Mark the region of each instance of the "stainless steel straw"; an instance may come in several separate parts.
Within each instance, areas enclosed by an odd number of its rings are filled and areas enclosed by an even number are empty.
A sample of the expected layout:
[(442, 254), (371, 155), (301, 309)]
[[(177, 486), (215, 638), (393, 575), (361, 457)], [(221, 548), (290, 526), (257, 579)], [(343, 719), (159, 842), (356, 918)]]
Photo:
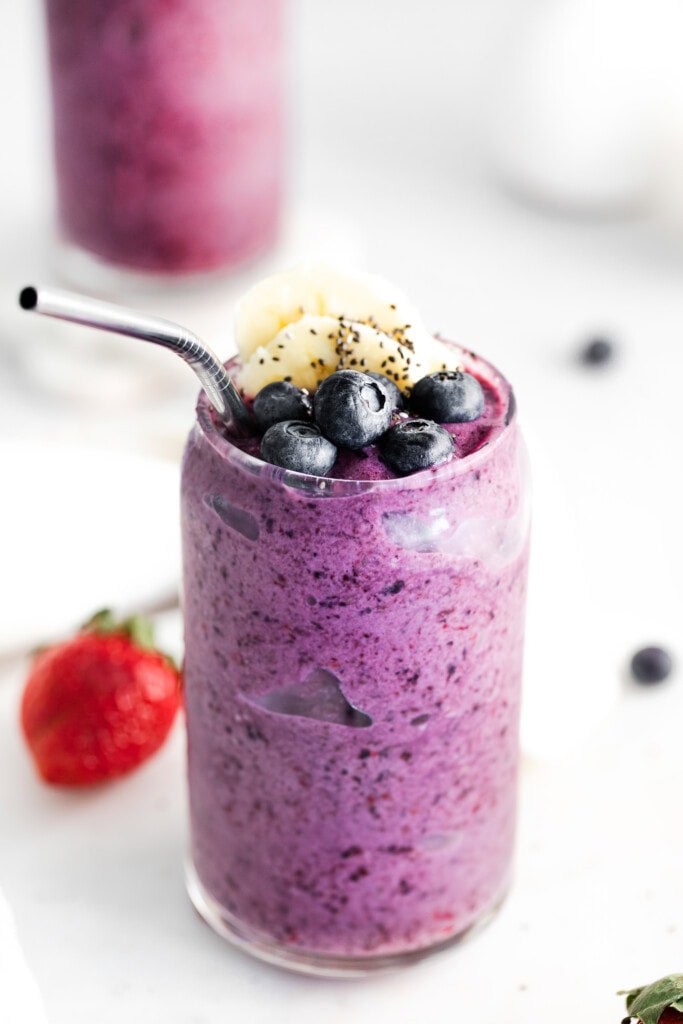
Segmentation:
[(252, 417), (233, 382), (218, 358), (197, 336), (185, 328), (170, 321), (106, 302), (54, 288), (38, 288), (30, 286), (22, 289), (19, 298), (21, 308), (47, 316), (137, 338), (160, 345), (177, 353), (194, 371), (217, 414), (231, 431), (242, 435), (253, 431)]

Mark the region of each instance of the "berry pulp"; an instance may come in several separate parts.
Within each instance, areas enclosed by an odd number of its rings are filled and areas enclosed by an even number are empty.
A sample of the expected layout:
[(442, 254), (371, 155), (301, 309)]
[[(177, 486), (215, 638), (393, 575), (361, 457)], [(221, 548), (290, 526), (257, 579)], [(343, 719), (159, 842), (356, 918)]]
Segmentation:
[(507, 383), (482, 359), (479, 370), (497, 396), (498, 422), (489, 426), (488, 441), (468, 455), (397, 480), (316, 480), (266, 465), (219, 434), (202, 399), (184, 456), (182, 495), (186, 647), (185, 672), (193, 865), (200, 884), (231, 928), (286, 956), (366, 962), (427, 950), (464, 933), (499, 903), (509, 883), (515, 826), (519, 707), (528, 531), (526, 461)]

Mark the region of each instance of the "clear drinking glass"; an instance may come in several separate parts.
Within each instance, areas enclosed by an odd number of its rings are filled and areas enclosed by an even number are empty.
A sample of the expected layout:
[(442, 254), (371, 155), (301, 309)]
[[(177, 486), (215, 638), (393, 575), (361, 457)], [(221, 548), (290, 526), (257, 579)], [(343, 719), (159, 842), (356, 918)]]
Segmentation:
[(268, 249), (276, 236), (282, 175), (282, 101), (283, 81), (282, 0), (46, 0), (52, 95), (59, 226), (68, 256), (87, 257), (97, 265), (164, 275), (206, 272), (240, 263)]
[(186, 448), (182, 480), (186, 696), (191, 824), (190, 895), (201, 914), (217, 931), (261, 958), (313, 974), (360, 974), (418, 959), (457, 940), (496, 911), (509, 886), (515, 827), (520, 684), (528, 545), (529, 498), (526, 456), (508, 383), (483, 359), (480, 363), (507, 405), (506, 425), (474, 454), (401, 479), (353, 481), (308, 477), (265, 464), (232, 444), (217, 428), (203, 398)]

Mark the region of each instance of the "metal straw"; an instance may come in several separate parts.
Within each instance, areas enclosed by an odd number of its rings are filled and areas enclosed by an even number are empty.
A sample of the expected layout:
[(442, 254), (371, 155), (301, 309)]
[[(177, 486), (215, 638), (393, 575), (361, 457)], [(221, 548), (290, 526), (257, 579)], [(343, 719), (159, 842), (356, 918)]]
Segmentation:
[(192, 332), (170, 321), (106, 302), (54, 288), (37, 288), (29, 286), (22, 289), (19, 298), (21, 308), (47, 316), (133, 337), (160, 345), (177, 353), (194, 371), (217, 414), (234, 433), (245, 434), (253, 431), (252, 417), (234, 384), (217, 356)]

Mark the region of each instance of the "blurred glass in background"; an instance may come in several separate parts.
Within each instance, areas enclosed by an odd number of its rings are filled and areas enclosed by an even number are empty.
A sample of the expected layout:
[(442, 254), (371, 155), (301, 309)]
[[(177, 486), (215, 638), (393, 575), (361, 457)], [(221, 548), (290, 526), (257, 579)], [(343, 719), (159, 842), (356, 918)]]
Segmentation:
[(283, 99), (282, 0), (110, 0), (105, 5), (88, 0), (46, 0), (59, 224), (62, 241), (98, 260), (124, 268), (169, 275), (189, 274), (235, 266), (266, 251), (275, 239), (282, 191)]

